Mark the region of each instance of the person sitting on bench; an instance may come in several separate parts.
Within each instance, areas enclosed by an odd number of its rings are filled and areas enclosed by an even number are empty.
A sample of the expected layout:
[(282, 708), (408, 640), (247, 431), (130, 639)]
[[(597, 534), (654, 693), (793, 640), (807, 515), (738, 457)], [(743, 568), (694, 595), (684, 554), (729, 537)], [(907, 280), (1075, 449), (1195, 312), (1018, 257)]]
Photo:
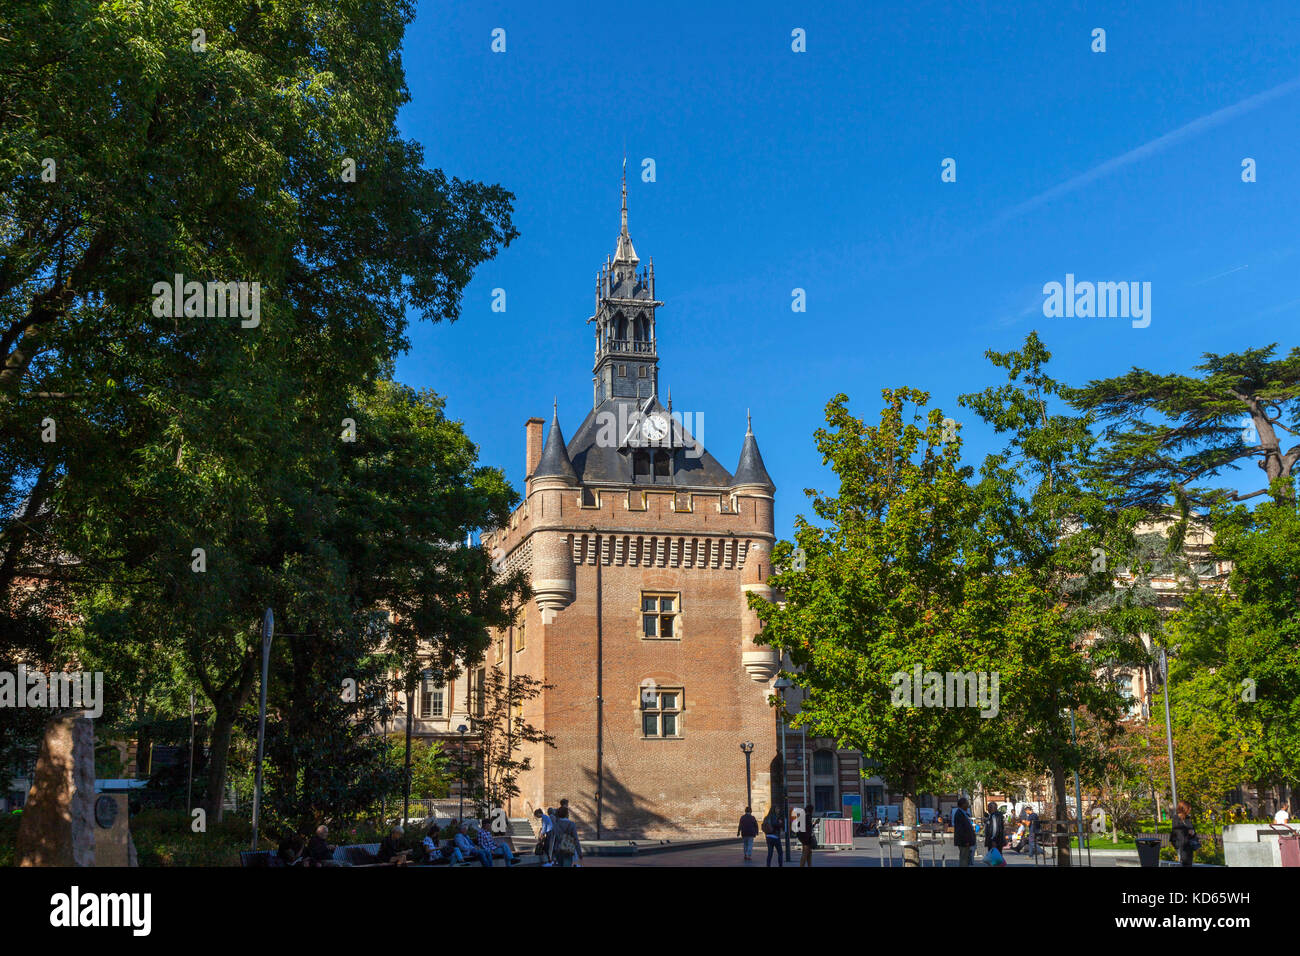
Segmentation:
[(491, 834), (489, 817), (483, 817), (478, 832), (478, 840), (480, 852), (480, 857), (484, 860), (484, 865), (491, 866), (494, 853), (499, 847), (505, 860), (507, 867), (513, 865), (514, 859), (509, 846), (503, 841), (499, 844)]
[(406, 865), (411, 850), (401, 848), (401, 839), (404, 833), (403, 828), (394, 826), (390, 833), (380, 845), (377, 857), (377, 862), (382, 865)]
[(333, 857), (336, 847), (327, 843), (327, 839), (329, 831), (327, 825), (321, 824), (316, 829), (307, 846), (307, 854), (316, 866), (323, 866), (333, 861)]

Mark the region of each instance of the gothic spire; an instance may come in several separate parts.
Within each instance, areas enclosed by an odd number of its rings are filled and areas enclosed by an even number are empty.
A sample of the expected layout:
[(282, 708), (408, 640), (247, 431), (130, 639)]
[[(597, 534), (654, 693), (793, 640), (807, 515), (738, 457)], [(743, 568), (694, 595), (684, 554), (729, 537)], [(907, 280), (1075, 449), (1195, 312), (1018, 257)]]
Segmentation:
[(625, 262), (635, 266), (639, 261), (629, 235), (628, 228), (627, 192), (626, 183), (626, 155), (623, 162), (621, 214), (621, 229), (614, 257), (614, 262)]

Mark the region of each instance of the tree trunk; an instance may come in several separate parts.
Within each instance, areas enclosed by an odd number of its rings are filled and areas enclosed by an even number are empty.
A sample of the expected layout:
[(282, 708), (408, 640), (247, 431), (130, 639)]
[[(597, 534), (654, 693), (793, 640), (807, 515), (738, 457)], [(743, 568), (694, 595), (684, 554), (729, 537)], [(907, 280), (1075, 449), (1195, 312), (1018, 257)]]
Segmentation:
[[(1056, 803), (1055, 820), (1065, 821), (1068, 815), (1066, 797), (1066, 769), (1058, 762), (1053, 765), (1052, 769), (1054, 798)], [(1057, 851), (1057, 865), (1067, 867), (1071, 865), (1070, 837), (1068, 823), (1053, 823), (1054, 838)]]
[(260, 646), (252, 649), (242, 664), (240, 673), (219, 693), (208, 696), (214, 708), (214, 725), (210, 741), (210, 760), (207, 777), (207, 792), (204, 803), (209, 822), (220, 822), (222, 818), (229, 749), (235, 721), (239, 712), (249, 699), (260, 667)]
[(207, 791), (204, 802), (208, 823), (221, 822), (223, 813), (224, 793), (226, 782), (228, 754), (234, 723), (238, 708), (223, 706), (224, 701), (214, 704), (214, 725), (210, 741), (210, 756), (207, 777)]
[(902, 781), (903, 797), (902, 811), (903, 837), (903, 867), (921, 867), (920, 851), (916, 826), (918, 815), (918, 796), (915, 790), (915, 775), (905, 774)]

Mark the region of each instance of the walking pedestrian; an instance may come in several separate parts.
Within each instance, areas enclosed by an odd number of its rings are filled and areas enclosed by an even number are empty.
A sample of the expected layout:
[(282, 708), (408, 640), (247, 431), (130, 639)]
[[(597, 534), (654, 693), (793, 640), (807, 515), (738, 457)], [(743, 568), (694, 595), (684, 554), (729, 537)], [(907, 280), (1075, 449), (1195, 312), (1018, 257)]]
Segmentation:
[(537, 842), (534, 852), (540, 859), (543, 866), (550, 866), (553, 862), (551, 857), (550, 838), (553, 831), (553, 820), (551, 815), (555, 811), (545, 812), (538, 807), (534, 812), (534, 817), (538, 819), (540, 823)]
[(766, 837), (767, 851), (766, 866), (770, 867), (773, 851), (777, 854), (778, 867), (782, 867), (784, 858), (781, 841), (784, 830), (784, 823), (779, 812), (776, 807), (769, 807), (765, 814), (760, 828)]
[(1026, 805), (1026, 840), (1031, 857), (1036, 856), (1038, 851), (1039, 829), (1039, 817), (1034, 804), (1030, 803)]
[(1179, 801), (1172, 826), (1171, 841), (1178, 854), (1179, 860), (1182, 866), (1189, 867), (1193, 865), (1194, 852), (1200, 847), (1200, 841), (1191, 818), (1191, 807), (1184, 801)]
[[(565, 813), (565, 815), (573, 825), (576, 835), (577, 829), (576, 819), (570, 807), (568, 798), (562, 798), (560, 802), (560, 807)], [(577, 867), (581, 867), (581, 853), (577, 854), (572, 862), (572, 866)]]
[(569, 811), (563, 800), (561, 807), (557, 809), (552, 838), (552, 851), (557, 866), (562, 867), (575, 866), (575, 860), (581, 860), (582, 851), (575, 824), (569, 818)]
[(999, 850), (999, 857), (1006, 844), (1005, 821), (1004, 813), (994, 802), (990, 802), (985, 819), (985, 842), (986, 851), (994, 849)]
[(817, 846), (813, 829), (813, 807), (807, 805), (804, 809), (803, 827), (797, 836), (802, 848), (799, 867), (811, 867), (812, 861), (812, 851)]
[(758, 822), (752, 814), (752, 808), (747, 805), (739, 821), (737, 835), (743, 838), (743, 859), (747, 862), (752, 861), (753, 844), (756, 837), (760, 832)]
[(958, 852), (959, 866), (968, 867), (973, 864), (976, 839), (973, 821), (970, 815), (968, 798), (961, 797), (953, 813), (954, 844)]

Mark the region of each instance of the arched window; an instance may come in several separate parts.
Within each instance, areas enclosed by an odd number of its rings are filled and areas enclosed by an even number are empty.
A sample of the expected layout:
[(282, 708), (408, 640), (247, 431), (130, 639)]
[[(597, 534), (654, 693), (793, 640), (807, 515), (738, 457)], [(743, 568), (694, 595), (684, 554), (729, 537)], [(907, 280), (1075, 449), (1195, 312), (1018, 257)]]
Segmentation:
[(621, 341), (627, 339), (627, 319), (619, 312), (614, 318), (614, 338)]
[(670, 477), (670, 457), (668, 452), (664, 451), (656, 451), (654, 455), (654, 473), (655, 477)]
[(648, 477), (650, 474), (650, 455), (648, 451), (640, 450), (633, 453), (633, 461), (634, 477)]
[(634, 325), (634, 336), (637, 341), (644, 342), (649, 340), (649, 323), (647, 317), (641, 316), (636, 318)]

